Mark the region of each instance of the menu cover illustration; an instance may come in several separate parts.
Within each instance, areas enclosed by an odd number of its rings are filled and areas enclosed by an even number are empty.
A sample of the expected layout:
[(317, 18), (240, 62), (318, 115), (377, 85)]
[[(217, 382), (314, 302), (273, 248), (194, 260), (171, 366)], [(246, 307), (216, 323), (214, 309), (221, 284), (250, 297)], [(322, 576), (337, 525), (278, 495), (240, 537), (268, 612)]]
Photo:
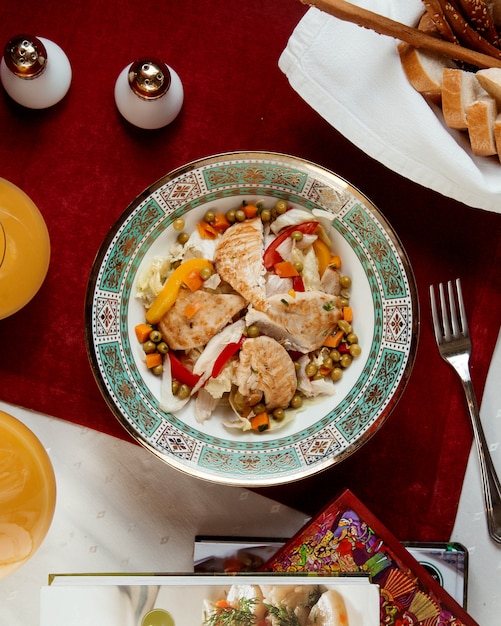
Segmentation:
[(326, 571), (339, 574), (361, 572), (369, 574), (373, 583), (380, 586), (380, 626), (478, 626), (477, 622), (458, 604), (405, 548), (349, 490), (346, 490), (323, 509), (265, 563), (261, 570), (275, 572)]

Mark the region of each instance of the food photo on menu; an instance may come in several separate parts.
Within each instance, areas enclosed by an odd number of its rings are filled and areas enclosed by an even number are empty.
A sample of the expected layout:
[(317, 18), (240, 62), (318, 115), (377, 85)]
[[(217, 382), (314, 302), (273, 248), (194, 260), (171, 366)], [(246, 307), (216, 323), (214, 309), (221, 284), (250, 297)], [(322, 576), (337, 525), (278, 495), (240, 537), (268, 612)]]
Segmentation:
[[(0, 160), (0, 335), (0, 626), (20, 623), (59, 626), (493, 626), (501, 613), (499, 550), (501, 545), (500, 412), (499, 258), (501, 198), (501, 0), (256, 0), (238, 5), (231, 0), (158, 4), (131, 0), (124, 6), (93, 0), (55, 9), (42, 0), (27, 11), (5, 7), (5, 49), (0, 61)], [(82, 42), (100, 13), (108, 60), (103, 64), (101, 47)], [(37, 145), (37, 160), (26, 158), (26, 145)]]
[(100, 622), (109, 626), (253, 626), (379, 626), (379, 588), (370, 583), (367, 577), (340, 578), (335, 576), (307, 576), (303, 575), (275, 576), (253, 574), (239, 579), (217, 576), (170, 576), (142, 577), (126, 576), (105, 577), (96, 587), (91, 577), (74, 576), (54, 578), (51, 586), (43, 588), (41, 599), (41, 626), (60, 626), (70, 623), (74, 626), (89, 626)]

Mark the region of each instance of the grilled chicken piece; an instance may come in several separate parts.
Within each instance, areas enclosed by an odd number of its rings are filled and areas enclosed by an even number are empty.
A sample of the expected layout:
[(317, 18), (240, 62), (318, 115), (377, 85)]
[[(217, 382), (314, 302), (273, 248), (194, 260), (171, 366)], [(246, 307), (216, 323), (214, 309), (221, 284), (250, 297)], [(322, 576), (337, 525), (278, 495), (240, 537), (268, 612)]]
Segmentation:
[(269, 410), (279, 407), (284, 408), (288, 406), (295, 392), (297, 383), (295, 367), (291, 358), (285, 349), (273, 339), (264, 335), (253, 338), (246, 339), (241, 347), (239, 364), (236, 369), (235, 379), (239, 392), (246, 397), (253, 397), (257, 394), (263, 394), (265, 406)]
[(260, 218), (235, 223), (224, 232), (216, 249), (214, 260), (217, 271), (221, 278), (259, 310), (264, 310), (266, 306), (265, 281), (264, 277), (266, 272), (263, 262), (263, 227)]
[[(187, 350), (205, 345), (215, 335), (230, 322), (235, 315), (245, 308), (246, 302), (242, 297), (236, 294), (214, 294), (200, 289), (194, 292), (187, 289), (181, 289), (174, 305), (164, 316), (160, 322), (159, 327), (165, 340), (172, 350)], [(188, 318), (186, 314), (187, 307), (191, 305), (201, 306), (192, 317)]]
[(305, 292), (296, 292), (295, 297), (285, 294), (271, 296), (268, 300), (268, 308), (266, 312), (258, 311), (250, 307), (245, 318), (248, 326), (256, 324), (263, 333), (275, 339), (287, 349), (306, 353), (317, 349), (321, 347), (327, 335), (338, 321), (340, 314), (337, 296), (332, 295), (319, 291), (309, 291)]
[(340, 272), (336, 269), (332, 267), (328, 266), (325, 270), (323, 274), (321, 279), (320, 286), (321, 290), (327, 293), (338, 296), (341, 290), (340, 277)]

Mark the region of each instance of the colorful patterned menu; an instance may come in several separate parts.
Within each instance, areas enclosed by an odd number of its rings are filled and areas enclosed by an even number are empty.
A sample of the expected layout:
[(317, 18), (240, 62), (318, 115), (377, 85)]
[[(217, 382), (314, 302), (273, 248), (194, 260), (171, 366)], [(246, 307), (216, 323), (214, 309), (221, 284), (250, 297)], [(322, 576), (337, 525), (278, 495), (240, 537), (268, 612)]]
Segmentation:
[(349, 490), (346, 490), (323, 509), (267, 561), (261, 570), (278, 572), (327, 571), (340, 574), (362, 572), (369, 574), (372, 581), (380, 586), (380, 626), (478, 626), (477, 622), (458, 604), (405, 548)]

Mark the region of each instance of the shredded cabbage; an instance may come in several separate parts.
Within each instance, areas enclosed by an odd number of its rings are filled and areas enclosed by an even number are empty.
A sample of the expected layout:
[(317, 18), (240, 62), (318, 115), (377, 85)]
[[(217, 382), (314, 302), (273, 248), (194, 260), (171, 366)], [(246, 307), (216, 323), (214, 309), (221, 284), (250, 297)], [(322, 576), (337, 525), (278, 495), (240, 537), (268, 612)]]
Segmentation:
[(156, 256), (152, 260), (150, 264), (142, 273), (138, 278), (136, 296), (143, 303), (146, 308), (149, 308), (162, 288), (172, 268), (170, 259), (166, 257)]
[(284, 228), (306, 222), (317, 221), (310, 212), (300, 209), (293, 208), (278, 216), (271, 225), (271, 229), (275, 234)]

